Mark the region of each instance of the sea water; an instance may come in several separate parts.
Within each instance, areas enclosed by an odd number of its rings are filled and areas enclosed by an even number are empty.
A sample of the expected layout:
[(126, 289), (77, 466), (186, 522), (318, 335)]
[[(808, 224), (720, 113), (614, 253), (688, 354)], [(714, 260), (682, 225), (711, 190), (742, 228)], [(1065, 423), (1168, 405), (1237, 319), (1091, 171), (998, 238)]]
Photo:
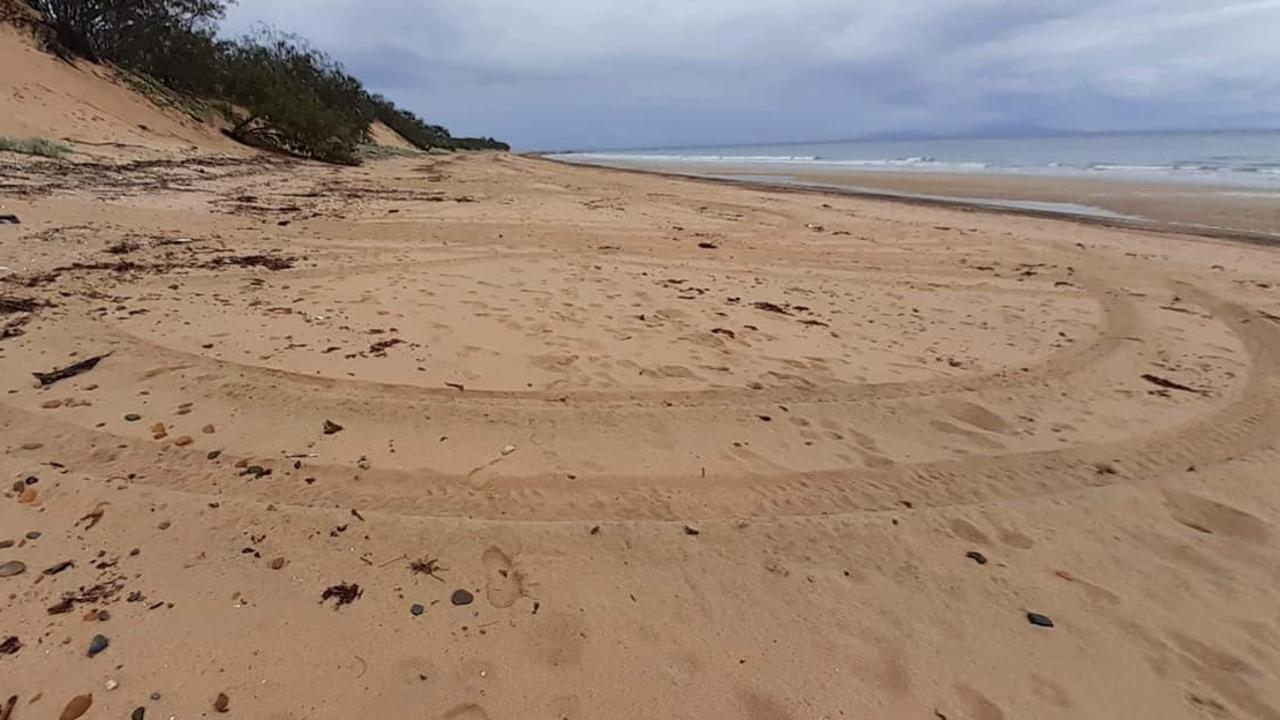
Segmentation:
[(979, 173), (1112, 178), (1145, 181), (1194, 182), (1280, 189), (1280, 130), (1250, 131), (1078, 134), (999, 138), (935, 138), (641, 149), (563, 153), (551, 156), (559, 159), (596, 164), (714, 171), (715, 166), (756, 166), (776, 172), (824, 170)]

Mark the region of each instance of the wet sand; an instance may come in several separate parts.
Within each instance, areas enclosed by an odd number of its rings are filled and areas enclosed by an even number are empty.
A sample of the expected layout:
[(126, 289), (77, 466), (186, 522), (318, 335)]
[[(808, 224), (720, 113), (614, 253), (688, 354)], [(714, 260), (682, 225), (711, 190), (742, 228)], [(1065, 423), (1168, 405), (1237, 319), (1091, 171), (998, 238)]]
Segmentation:
[(919, 171), (862, 171), (839, 168), (780, 168), (776, 165), (740, 164), (662, 164), (651, 161), (609, 161), (628, 169), (746, 181), (757, 183), (828, 188), (866, 195), (918, 199), (1072, 215), (1151, 226), (1172, 232), (1217, 233), (1280, 243), (1280, 187), (1232, 186), (1183, 182), (1163, 182), (1065, 176), (1015, 175), (984, 173), (939, 173)]

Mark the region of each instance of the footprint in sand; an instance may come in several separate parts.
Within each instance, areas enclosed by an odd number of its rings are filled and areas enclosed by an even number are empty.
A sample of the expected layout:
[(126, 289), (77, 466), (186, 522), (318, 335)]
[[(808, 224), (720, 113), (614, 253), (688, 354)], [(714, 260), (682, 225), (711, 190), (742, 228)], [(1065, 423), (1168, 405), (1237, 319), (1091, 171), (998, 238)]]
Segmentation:
[(1217, 535), (1258, 544), (1268, 541), (1272, 533), (1266, 522), (1242, 510), (1195, 494), (1166, 489), (1164, 493), (1169, 511), (1174, 520), (1198, 532), (1210, 535)]
[(483, 708), (477, 705), (468, 703), (454, 707), (446, 712), (441, 716), (441, 720), (489, 720), (489, 716)]
[(513, 605), (523, 592), (521, 575), (514, 567), (509, 557), (502, 550), (492, 546), (483, 555), (482, 559), (487, 575), (486, 596), (491, 605), (497, 608), (507, 608)]

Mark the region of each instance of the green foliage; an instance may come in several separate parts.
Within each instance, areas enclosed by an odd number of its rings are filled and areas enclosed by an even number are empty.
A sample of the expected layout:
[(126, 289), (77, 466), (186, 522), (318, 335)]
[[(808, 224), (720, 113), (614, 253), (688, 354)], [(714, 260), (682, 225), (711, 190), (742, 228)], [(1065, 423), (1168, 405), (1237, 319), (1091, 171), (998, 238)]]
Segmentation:
[(372, 94), (368, 99), (372, 106), (375, 118), (394, 130), (416, 147), (423, 150), (440, 149), (454, 150), (458, 149), (473, 150), (493, 149), (506, 151), (510, 149), (509, 145), (490, 138), (453, 138), (448, 129), (442, 126), (429, 124), (410, 111), (398, 107), (391, 101), (378, 94)]
[(65, 145), (42, 138), (35, 138), (23, 139), (0, 136), (0, 151), (53, 158), (59, 158), (66, 154), (71, 152), (71, 148)]
[(359, 81), (344, 72), (340, 65), (296, 36), (261, 30), (257, 35), (224, 44), (222, 53), (225, 69), (221, 95), (249, 112), (228, 134), (239, 141), (270, 147), (331, 162), (354, 164), (357, 160), (355, 149), (368, 135), (373, 113), (366, 100), (367, 96)]
[(361, 160), (375, 160), (399, 157), (419, 157), (425, 155), (424, 151), (406, 148), (365, 143), (358, 146), (356, 150), (357, 157)]
[[(266, 30), (229, 42), (216, 39), (217, 26), (230, 0), (24, 0), (42, 15), (51, 28), (58, 52), (113, 63), (129, 71), (127, 81), (161, 104), (177, 106), (198, 118), (210, 118), (212, 105), (235, 126), (225, 132), (238, 141), (330, 162), (352, 164), (360, 160), (359, 146), (368, 140), (371, 122), (379, 119), (420, 149), (510, 149), (491, 138), (453, 138), (444, 127), (430, 124), (379, 95), (371, 95), (335, 61), (297, 36)], [(236, 113), (230, 106), (243, 108), (248, 114)], [(212, 103), (191, 98), (213, 98)]]
[(152, 71), (173, 66), (175, 54), (180, 54), (192, 40), (212, 38), (218, 21), (225, 12), (227, 0), (26, 0), (27, 4), (41, 14), (52, 26), (59, 44), (70, 53), (97, 61), (108, 60), (167, 79), (164, 73)]
[(449, 131), (441, 126), (428, 124), (411, 112), (397, 107), (393, 102), (375, 93), (367, 98), (373, 110), (375, 118), (395, 131), (420, 150), (429, 150), (433, 148), (450, 148), (452, 141)]

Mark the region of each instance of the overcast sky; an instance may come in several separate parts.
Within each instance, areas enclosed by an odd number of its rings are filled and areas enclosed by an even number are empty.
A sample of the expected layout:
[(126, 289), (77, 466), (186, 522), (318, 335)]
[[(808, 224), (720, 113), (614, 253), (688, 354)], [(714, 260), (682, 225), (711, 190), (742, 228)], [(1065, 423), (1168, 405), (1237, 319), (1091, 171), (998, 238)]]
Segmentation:
[(225, 22), (226, 33), (238, 33), (261, 21), (305, 36), (340, 60), (369, 87), (459, 134), (494, 135), (524, 149), (598, 148), (847, 138), (870, 132), (910, 130), (953, 132), (983, 127), (1033, 125), (1076, 130), (1280, 126), (1280, 0), (631, 0), (240, 0)]

